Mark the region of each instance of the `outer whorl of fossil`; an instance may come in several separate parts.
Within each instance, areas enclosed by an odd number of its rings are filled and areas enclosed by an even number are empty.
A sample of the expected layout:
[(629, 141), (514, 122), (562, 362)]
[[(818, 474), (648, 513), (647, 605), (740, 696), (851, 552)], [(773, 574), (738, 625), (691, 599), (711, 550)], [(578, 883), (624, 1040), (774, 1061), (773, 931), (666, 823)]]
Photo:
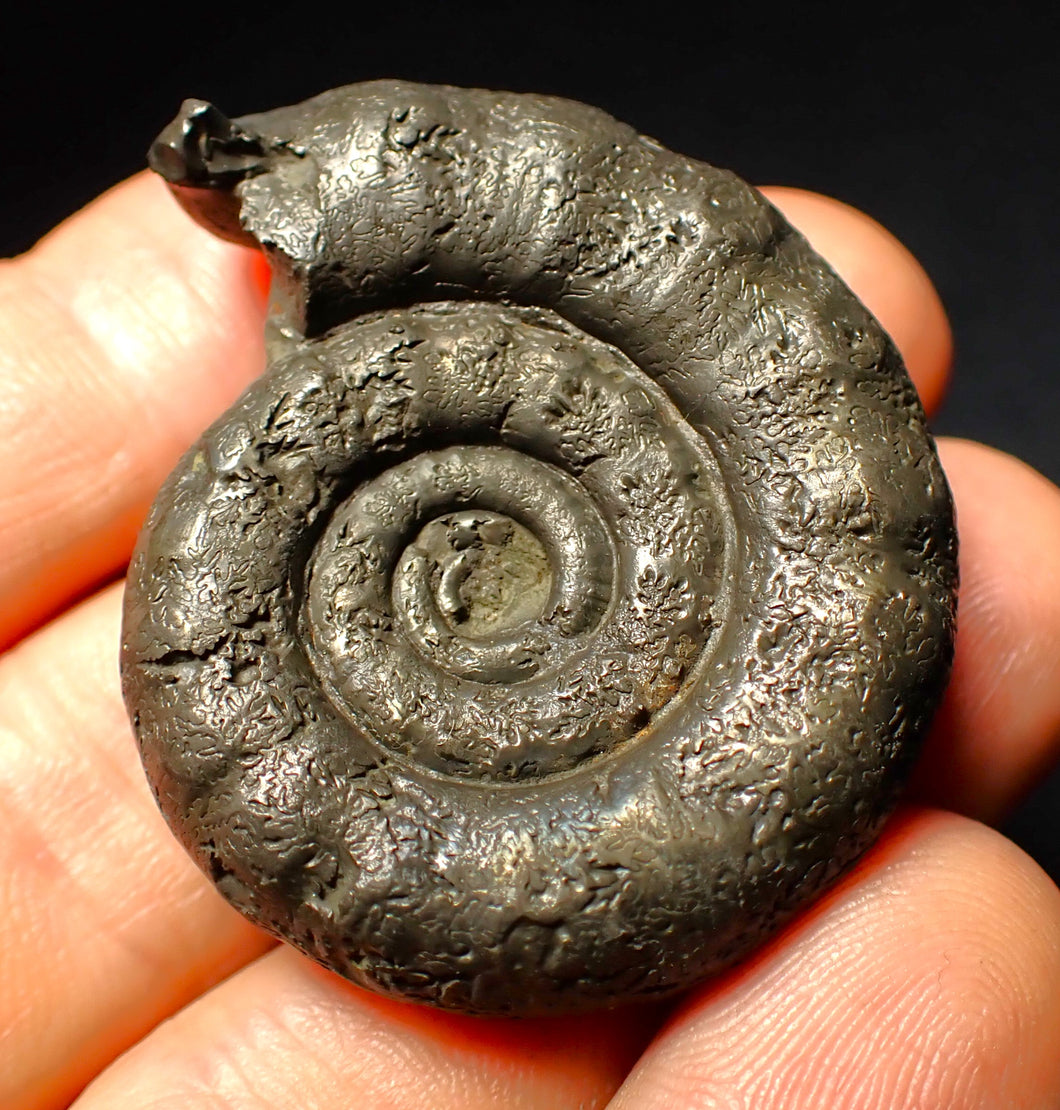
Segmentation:
[(755, 191), (730, 174), (671, 153), (593, 108), (550, 98), (379, 82), (332, 91), (304, 104), (234, 122), (192, 100), (152, 149), (152, 161), (193, 215), (225, 236), (262, 245), (275, 269), (269, 369), (187, 455), (160, 493), (130, 568), (122, 675), (147, 770), (169, 824), (229, 900), (258, 922), (351, 979), (376, 989), (465, 1011), (527, 1013), (572, 1009), (676, 990), (732, 963), (818, 892), (868, 845), (889, 809), (945, 683), (951, 652), (956, 570), (952, 507), (918, 401), (890, 340), (831, 270)]

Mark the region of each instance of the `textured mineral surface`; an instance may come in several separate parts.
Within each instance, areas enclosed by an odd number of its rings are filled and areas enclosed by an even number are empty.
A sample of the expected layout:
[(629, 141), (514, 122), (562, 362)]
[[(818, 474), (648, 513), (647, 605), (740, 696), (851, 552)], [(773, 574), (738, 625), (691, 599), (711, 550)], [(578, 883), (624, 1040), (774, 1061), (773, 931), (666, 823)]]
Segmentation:
[(574, 1009), (674, 991), (733, 963), (819, 892), (869, 844), (890, 808), (944, 686), (952, 650), (956, 556), (951, 500), (915, 392), (887, 335), (824, 262), (756, 191), (731, 174), (672, 153), (591, 107), (546, 97), (381, 82), (338, 89), (295, 107), (233, 121), (192, 100), (152, 148), (152, 161), (193, 216), (226, 236), (261, 245), (275, 269), (269, 368), (184, 458), (159, 495), (130, 568), (124, 635), (123, 682), (148, 773), (167, 821), (224, 895), (251, 918), (353, 981), (386, 992), (471, 1012), (528, 1013)]

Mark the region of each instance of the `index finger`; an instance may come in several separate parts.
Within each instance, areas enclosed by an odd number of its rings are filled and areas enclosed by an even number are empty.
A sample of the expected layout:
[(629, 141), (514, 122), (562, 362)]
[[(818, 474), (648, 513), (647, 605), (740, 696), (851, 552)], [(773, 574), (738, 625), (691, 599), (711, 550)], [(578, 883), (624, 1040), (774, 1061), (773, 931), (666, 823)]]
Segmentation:
[[(188, 220), (159, 181), (143, 174), (117, 187), (53, 233), (29, 254), (0, 270), (0, 374), (7, 389), (0, 403), (0, 650), (62, 607), (123, 567), (150, 499), (180, 454), (264, 365), (263, 342), (265, 267), (260, 255), (215, 239)], [(852, 285), (902, 347), (914, 378), (929, 406), (939, 397), (948, 367), (949, 329), (929, 280), (909, 254), (873, 220), (836, 201), (790, 188), (766, 191)]]
[(174, 460), (263, 366), (264, 260), (255, 252), (226, 244), (193, 225), (167, 194), (162, 182), (143, 174), (116, 187), (58, 228), (29, 253), (0, 267), (0, 378), (5, 386), (0, 402), (0, 650), (34, 627), (62, 605), (122, 569), (147, 506)]

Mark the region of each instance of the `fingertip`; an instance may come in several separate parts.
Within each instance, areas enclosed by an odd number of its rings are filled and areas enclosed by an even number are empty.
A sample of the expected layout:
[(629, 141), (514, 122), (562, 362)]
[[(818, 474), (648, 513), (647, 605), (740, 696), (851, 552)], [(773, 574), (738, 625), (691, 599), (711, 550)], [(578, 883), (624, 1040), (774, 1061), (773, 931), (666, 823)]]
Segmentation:
[(925, 270), (902, 243), (870, 216), (836, 199), (797, 188), (770, 185), (760, 191), (800, 230), (866, 305), (896, 342), (928, 413), (936, 412), (948, 384), (953, 352), (952, 332), (940, 298)]
[[(143, 296), (151, 291), (161, 271), (167, 280), (177, 276), (208, 305), (211, 298), (256, 319), (264, 308), (268, 291), (268, 264), (260, 251), (229, 243), (203, 229), (187, 216), (158, 175), (144, 170), (118, 183), (52, 229), (23, 257), (36, 267), (53, 296), (60, 301), (74, 301), (78, 290), (93, 282), (121, 286), (121, 291)], [(139, 287), (129, 277), (138, 268)], [(135, 314), (136, 301), (129, 304), (129, 316)]]
[(1060, 742), (1060, 520), (1060, 489), (1028, 465), (997, 449), (969, 441), (941, 438), (937, 446), (955, 498), (960, 544), (961, 581), (954, 665), (951, 681), (912, 786), (919, 796), (984, 820), (996, 820), (1021, 797), (1055, 759)]
[(260, 253), (222, 242), (195, 225), (180, 209), (159, 179), (145, 173), (119, 183), (2, 270), (0, 322), (6, 341), (0, 368), (11, 401), (0, 413), (0, 645), (10, 645), (72, 600), (112, 577), (125, 562), (150, 498), (179, 455), (262, 369), (266, 285)]

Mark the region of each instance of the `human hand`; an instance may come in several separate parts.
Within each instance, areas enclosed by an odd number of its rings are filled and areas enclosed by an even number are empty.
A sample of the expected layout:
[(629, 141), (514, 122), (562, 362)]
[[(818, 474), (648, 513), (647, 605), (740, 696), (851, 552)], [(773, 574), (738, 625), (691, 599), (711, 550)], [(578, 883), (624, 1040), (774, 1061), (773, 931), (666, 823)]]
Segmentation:
[[(1003, 1109), (1056, 1106), (1060, 1092), (1060, 893), (1019, 849), (974, 819), (998, 819), (1052, 759), (1060, 725), (1060, 500), (1056, 488), (1021, 464), (985, 447), (953, 440), (939, 444), (958, 506), (963, 576), (954, 680), (912, 787), (920, 807), (902, 810), (856, 869), (747, 962), (668, 1007), (545, 1021), (470, 1019), (384, 999), (352, 986), (255, 930), (224, 904), (166, 830), (142, 775), (117, 685), (120, 585), (100, 585), (121, 573), (147, 502), (180, 453), (261, 369), (265, 274), (260, 258), (194, 229), (156, 180), (141, 177), (118, 187), (0, 272), (0, 361), (0, 645), (10, 648), (0, 659), (0, 1107), (22, 1110), (67, 1106), (87, 1084), (77, 1110), (153, 1110), (243, 1107), (467, 1108), (793, 1110)], [(823, 197), (779, 188), (768, 194), (846, 278), (893, 335), (930, 411), (942, 395), (950, 358), (949, 328), (929, 281), (908, 254), (868, 218)]]

